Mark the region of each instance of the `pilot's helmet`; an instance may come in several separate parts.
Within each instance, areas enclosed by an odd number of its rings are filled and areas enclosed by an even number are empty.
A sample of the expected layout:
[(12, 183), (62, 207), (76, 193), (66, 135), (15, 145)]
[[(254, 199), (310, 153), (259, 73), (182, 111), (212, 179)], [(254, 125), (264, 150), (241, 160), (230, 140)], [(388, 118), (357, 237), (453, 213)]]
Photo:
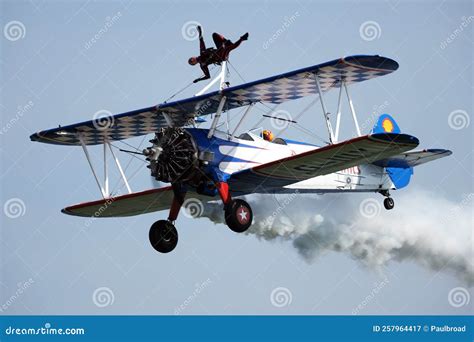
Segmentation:
[(262, 134), (262, 138), (265, 140), (270, 142), (273, 141), (274, 137), (272, 132), (269, 130), (263, 130)]

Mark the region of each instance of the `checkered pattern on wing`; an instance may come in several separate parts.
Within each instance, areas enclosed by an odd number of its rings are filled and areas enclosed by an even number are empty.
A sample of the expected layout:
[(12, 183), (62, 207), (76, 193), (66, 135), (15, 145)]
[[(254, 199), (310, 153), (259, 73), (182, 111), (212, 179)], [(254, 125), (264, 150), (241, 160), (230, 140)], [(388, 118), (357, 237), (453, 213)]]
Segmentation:
[(167, 126), (164, 116), (159, 113), (149, 111), (129, 116), (117, 117), (111, 117), (109, 122), (110, 126), (106, 128), (97, 128), (93, 121), (88, 122), (72, 129), (61, 129), (50, 132), (46, 132), (39, 136), (49, 142), (54, 141), (58, 144), (73, 145), (79, 145), (80, 141), (78, 135), (82, 136), (83, 142), (87, 145), (103, 144), (105, 136), (110, 140), (122, 140), (150, 133), (156, 132), (158, 128)]
[(322, 68), (304, 72), (288, 77), (284, 77), (271, 81), (253, 85), (230, 92), (227, 96), (233, 101), (240, 101), (245, 103), (252, 102), (265, 102), (277, 104), (307, 96), (317, 94), (317, 89), (315, 79), (315, 73), (318, 74), (320, 85), (323, 92), (328, 91), (333, 88), (340, 87), (340, 83), (341, 77), (345, 80), (346, 84), (350, 84), (367, 80), (379, 76), (384, 75), (392, 71), (383, 71), (358, 67), (341, 63), (334, 66), (327, 66)]
[[(376, 68), (388, 59), (376, 56), (364, 56), (336, 60), (330, 62), (271, 78), (223, 90), (222, 95), (227, 97), (225, 109), (232, 109), (258, 102), (263, 102), (279, 104), (286, 101), (316, 94), (317, 90), (315, 78), (317, 72), (322, 91), (340, 87), (341, 77), (348, 84), (364, 81), (376, 77), (385, 75), (397, 69), (396, 68), (380, 69)], [(107, 130), (102, 130), (95, 128), (92, 121), (63, 128), (44, 131), (32, 136), (33, 140), (57, 144), (80, 145), (76, 132), (82, 133), (86, 144), (102, 144), (106, 135), (109, 140), (121, 140), (154, 132), (159, 128), (167, 126), (163, 113), (167, 114), (175, 126), (191, 125), (193, 117), (216, 113), (222, 94), (214, 93), (170, 103), (164, 103), (153, 109), (146, 109), (118, 115), (113, 117), (114, 124)], [(62, 132), (67, 134), (57, 134)]]

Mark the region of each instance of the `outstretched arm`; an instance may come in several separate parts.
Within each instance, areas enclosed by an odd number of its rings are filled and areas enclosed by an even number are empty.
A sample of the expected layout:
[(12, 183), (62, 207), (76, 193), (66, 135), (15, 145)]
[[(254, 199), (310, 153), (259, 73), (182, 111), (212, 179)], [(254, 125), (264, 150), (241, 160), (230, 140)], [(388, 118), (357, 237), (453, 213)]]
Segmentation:
[(194, 80), (193, 83), (196, 83), (200, 81), (205, 80), (210, 78), (210, 73), (207, 65), (203, 64), (200, 64), (200, 66), (204, 74), (204, 76), (200, 78)]

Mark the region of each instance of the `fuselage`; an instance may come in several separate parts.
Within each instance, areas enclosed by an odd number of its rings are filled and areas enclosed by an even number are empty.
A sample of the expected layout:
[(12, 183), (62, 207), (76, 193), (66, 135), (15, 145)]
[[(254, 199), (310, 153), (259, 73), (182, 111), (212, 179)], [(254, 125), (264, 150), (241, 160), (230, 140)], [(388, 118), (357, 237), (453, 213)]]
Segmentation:
[[(238, 138), (217, 130), (211, 138), (207, 137), (208, 129), (189, 128), (188, 130), (193, 137), (200, 151), (212, 152), (213, 156), (207, 167), (209, 171), (216, 172), (224, 180), (228, 179), (234, 173), (284, 158), (320, 148), (322, 146), (286, 139), (276, 139), (272, 142), (264, 140), (261, 136), (250, 131), (242, 134)], [(295, 191), (317, 193), (352, 191), (353, 192), (373, 192), (392, 189), (393, 185), (384, 168), (371, 164), (362, 164), (347, 169), (297, 182), (271, 191), (275, 193), (282, 193)], [(260, 192), (257, 188), (255, 192)]]

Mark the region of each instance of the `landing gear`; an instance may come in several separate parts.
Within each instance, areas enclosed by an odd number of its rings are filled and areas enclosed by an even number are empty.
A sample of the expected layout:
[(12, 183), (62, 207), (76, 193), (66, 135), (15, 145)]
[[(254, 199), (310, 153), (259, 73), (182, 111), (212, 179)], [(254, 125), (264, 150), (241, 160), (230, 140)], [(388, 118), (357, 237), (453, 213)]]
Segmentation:
[(240, 199), (231, 200), (225, 207), (225, 219), (226, 223), (231, 230), (235, 232), (240, 233), (245, 232), (249, 228), (252, 223), (253, 215), (250, 205), (245, 201)]
[(152, 225), (149, 232), (149, 238), (150, 242), (154, 249), (161, 253), (168, 253), (172, 251), (176, 246), (178, 242), (178, 234), (176, 229), (170, 221), (166, 220), (159, 220)]
[(390, 197), (390, 194), (388, 190), (381, 190), (380, 193), (381, 194), (386, 197), (384, 200), (384, 206), (386, 210), (390, 210), (394, 208), (394, 202), (393, 198)]
[(385, 197), (383, 204), (384, 202), (384, 205), (385, 209), (390, 210), (394, 208), (394, 202), (393, 198), (389, 197), (387, 197), (386, 199)]
[(172, 185), (174, 195), (169, 214), (168, 220), (159, 220), (152, 225), (149, 232), (149, 239), (151, 244), (155, 250), (161, 253), (168, 253), (175, 249), (178, 242), (178, 233), (173, 223), (177, 218), (180, 209), (184, 201), (186, 190), (179, 182)]
[[(151, 244), (155, 250), (161, 253), (168, 253), (175, 249), (178, 242), (178, 233), (173, 223), (177, 219), (181, 206), (183, 205), (186, 192), (186, 187), (179, 183), (172, 184), (173, 192), (173, 198), (167, 220), (159, 220), (152, 225), (149, 232), (149, 239)], [(225, 217), (226, 223), (231, 230), (238, 233), (244, 232), (251, 226), (253, 218), (252, 210), (250, 206), (246, 201), (239, 199), (232, 199), (229, 190), (228, 184), (224, 182), (215, 184), (224, 205)]]
[(231, 230), (235, 232), (240, 233), (245, 232), (249, 228), (252, 223), (253, 215), (250, 205), (246, 201), (239, 199), (232, 199), (230, 193), (228, 184), (225, 182), (218, 182), (216, 186), (222, 201), (224, 205), (225, 217), (226, 223)]

